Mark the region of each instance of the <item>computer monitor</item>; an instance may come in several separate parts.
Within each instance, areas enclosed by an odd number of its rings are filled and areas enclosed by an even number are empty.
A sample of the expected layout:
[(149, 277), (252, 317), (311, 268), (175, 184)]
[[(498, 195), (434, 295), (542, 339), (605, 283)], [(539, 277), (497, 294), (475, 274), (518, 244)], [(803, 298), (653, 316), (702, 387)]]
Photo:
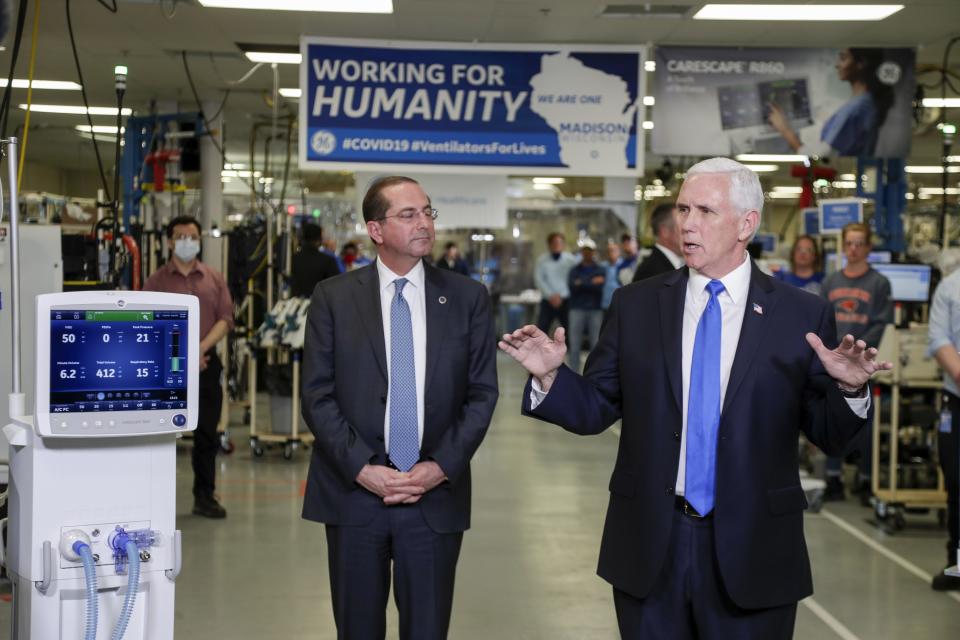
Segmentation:
[(804, 78), (781, 79), (749, 84), (722, 86), (717, 88), (717, 93), (722, 130), (727, 130), (759, 126), (769, 128), (768, 120), (771, 103), (777, 105), (794, 128), (799, 129), (812, 123), (807, 84)]
[(893, 300), (903, 302), (927, 302), (930, 294), (931, 266), (922, 264), (876, 264), (872, 266), (890, 281), (891, 287), (891, 295)]
[[(873, 251), (868, 254), (867, 262), (872, 265), (888, 263), (892, 262), (892, 252), (888, 251)], [(825, 270), (829, 273), (837, 270), (836, 261), (836, 252), (831, 252), (824, 253), (824, 264)], [(841, 254), (841, 268), (846, 267), (847, 259), (845, 255)]]
[(148, 292), (108, 291), (104, 292), (77, 292), (42, 295), (37, 297), (37, 316), (35, 428), (42, 437), (101, 437), (147, 435), (194, 430), (197, 422), (199, 355), (199, 302), (195, 296)]

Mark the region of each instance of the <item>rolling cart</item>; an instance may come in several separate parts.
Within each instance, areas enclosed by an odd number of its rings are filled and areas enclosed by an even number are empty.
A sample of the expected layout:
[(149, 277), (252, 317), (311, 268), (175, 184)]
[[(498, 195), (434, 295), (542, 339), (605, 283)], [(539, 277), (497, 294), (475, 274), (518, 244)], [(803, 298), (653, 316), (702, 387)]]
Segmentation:
[[(926, 355), (928, 324), (911, 324), (910, 328), (900, 329), (888, 324), (883, 336), (878, 359), (892, 361), (894, 369), (877, 374), (872, 382), (873, 396), (872, 473), (871, 482), (875, 520), (889, 535), (901, 530), (906, 526), (906, 514), (916, 511), (925, 513), (936, 509), (940, 525), (945, 522), (947, 497), (943, 478), (935, 454), (936, 433), (942, 402), (942, 382), (936, 361)], [(885, 409), (884, 399), (889, 399), (889, 409)]]
[(264, 444), (276, 444), (281, 445), (284, 459), (291, 460), (298, 449), (309, 446), (313, 441), (313, 436), (306, 427), (300, 415), (300, 376), (306, 319), (310, 300), (301, 298), (291, 298), (279, 301), (265, 317), (264, 322), (258, 330), (259, 348), (272, 351), (273, 355), (270, 374), (274, 376), (290, 367), (289, 403), (286, 396), (275, 393), (284, 381), (276, 381), (278, 385), (273, 387), (269, 399), (271, 420), (270, 431), (265, 430), (260, 423), (258, 407), (257, 368), (256, 354), (252, 353), (248, 360), (249, 373), (248, 378), (250, 405), (250, 446), (254, 457), (261, 457), (265, 454)]

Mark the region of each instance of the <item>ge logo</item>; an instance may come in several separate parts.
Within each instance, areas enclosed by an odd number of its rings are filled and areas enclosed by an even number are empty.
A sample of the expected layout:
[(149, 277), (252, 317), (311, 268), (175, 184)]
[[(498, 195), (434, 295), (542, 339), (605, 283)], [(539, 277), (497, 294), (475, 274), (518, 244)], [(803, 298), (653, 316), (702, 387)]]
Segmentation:
[(881, 83), (890, 86), (897, 84), (901, 77), (902, 71), (900, 65), (894, 62), (887, 61), (881, 64), (878, 68), (876, 74)]
[(333, 152), (336, 148), (336, 144), (337, 140), (335, 135), (331, 132), (326, 130), (320, 130), (313, 134), (310, 141), (311, 148), (316, 154), (324, 156)]

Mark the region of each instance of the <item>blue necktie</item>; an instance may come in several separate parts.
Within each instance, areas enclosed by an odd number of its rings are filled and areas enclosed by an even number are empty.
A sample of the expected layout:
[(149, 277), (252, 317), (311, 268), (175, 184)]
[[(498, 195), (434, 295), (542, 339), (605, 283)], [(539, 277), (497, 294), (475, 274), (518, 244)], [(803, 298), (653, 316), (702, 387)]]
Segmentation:
[(710, 297), (698, 323), (693, 352), (689, 388), (686, 441), (685, 498), (702, 516), (710, 513), (714, 506), (714, 490), (716, 466), (716, 447), (721, 408), (720, 403), (721, 389), (720, 376), (722, 313), (717, 295), (725, 289), (719, 280), (711, 280), (706, 287)]
[(402, 293), (404, 286), (409, 282), (404, 277), (394, 280), (395, 292), (391, 305), (390, 421), (390, 459), (399, 471), (408, 471), (419, 461), (418, 409), (413, 335), (410, 309)]

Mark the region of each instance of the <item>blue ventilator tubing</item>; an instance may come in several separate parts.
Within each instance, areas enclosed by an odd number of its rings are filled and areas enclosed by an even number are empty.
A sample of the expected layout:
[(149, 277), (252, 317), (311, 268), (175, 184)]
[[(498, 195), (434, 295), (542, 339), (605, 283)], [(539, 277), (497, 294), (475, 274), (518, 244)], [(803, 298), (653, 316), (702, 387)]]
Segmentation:
[(98, 621), (98, 593), (96, 568), (91, 549), (89, 545), (81, 541), (76, 541), (73, 546), (73, 550), (80, 556), (83, 565), (86, 587), (86, 621), (84, 635), (84, 640), (96, 640)]
[(122, 640), (133, 612), (138, 588), (140, 572), (140, 565), (139, 548), (135, 541), (128, 539), (124, 547), (129, 564), (128, 581), (127, 591), (121, 613), (110, 640)]

